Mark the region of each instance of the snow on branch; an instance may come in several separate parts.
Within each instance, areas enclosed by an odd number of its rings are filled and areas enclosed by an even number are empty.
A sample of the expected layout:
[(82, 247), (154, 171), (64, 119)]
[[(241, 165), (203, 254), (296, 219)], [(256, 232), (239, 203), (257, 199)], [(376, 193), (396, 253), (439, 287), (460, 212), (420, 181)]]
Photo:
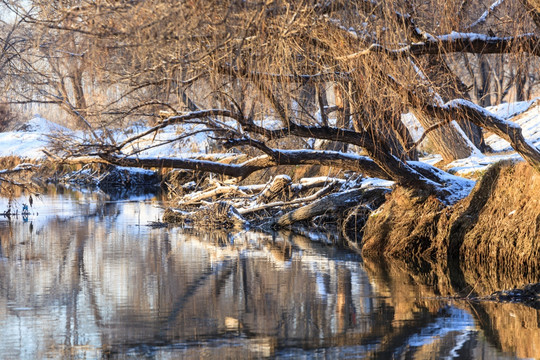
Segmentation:
[(10, 169), (4, 169), (0, 170), (0, 184), (4, 183), (19, 187), (25, 189), (30, 189), (29, 183), (22, 183), (14, 180), (10, 178), (11, 175), (27, 171), (34, 171), (42, 166), (34, 164), (28, 163), (22, 163)]
[(467, 27), (467, 29), (473, 28), (477, 26), (481, 25), (485, 23), (489, 15), (494, 12), (496, 8), (500, 6), (504, 1), (505, 0), (497, 0), (480, 16), (477, 20)]
[(407, 57), (413, 55), (422, 55), (461, 52), (479, 54), (489, 54), (518, 53), (523, 52), (536, 56), (540, 56), (540, 37), (534, 34), (525, 34), (513, 37), (500, 37), (492, 36), (476, 33), (470, 33), (452, 32), (452, 33), (435, 37), (433, 40), (415, 43), (396, 49), (391, 49), (378, 44), (372, 44), (367, 48), (355, 53), (343, 56), (337, 58), (337, 60), (349, 60), (375, 53), (382, 53), (390, 57), (395, 59)]
[[(346, 169), (353, 170), (371, 177), (389, 179), (388, 174), (381, 169), (375, 162), (367, 157), (353, 154), (348, 154), (332, 151), (302, 150), (287, 150), (271, 149), (273, 156), (265, 155), (256, 157), (239, 164), (228, 164), (212, 161), (183, 158), (166, 158), (144, 157), (122, 156), (108, 153), (100, 154), (100, 158), (110, 163), (121, 166), (149, 168), (163, 167), (170, 168), (179, 168), (214, 173), (234, 177), (244, 178), (256, 171), (280, 165), (323, 165), (336, 166)], [(237, 145), (248, 145), (241, 140)]]

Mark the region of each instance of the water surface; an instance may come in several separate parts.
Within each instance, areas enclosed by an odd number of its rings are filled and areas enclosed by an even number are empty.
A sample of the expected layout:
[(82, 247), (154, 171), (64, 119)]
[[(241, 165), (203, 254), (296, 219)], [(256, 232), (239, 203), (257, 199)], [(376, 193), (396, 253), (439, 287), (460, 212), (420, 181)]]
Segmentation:
[[(71, 191), (59, 188), (35, 200), (29, 216), (0, 217), (0, 358), (126, 358), (130, 357), (169, 358), (411, 358), (420, 359), (447, 358), (478, 359), (540, 357), (540, 311), (519, 304), (469, 303), (441, 297), (446, 279), (433, 271), (422, 275), (414, 274), (399, 265), (365, 261), (356, 253), (290, 233), (264, 234), (253, 232), (224, 233), (187, 231), (177, 228), (153, 228), (145, 225), (159, 219), (162, 212), (160, 200), (150, 194), (134, 198), (111, 197), (101, 193)], [(19, 197), (12, 203), (13, 209), (21, 209), (27, 198)], [(8, 199), (1, 199), (0, 212), (8, 208)]]

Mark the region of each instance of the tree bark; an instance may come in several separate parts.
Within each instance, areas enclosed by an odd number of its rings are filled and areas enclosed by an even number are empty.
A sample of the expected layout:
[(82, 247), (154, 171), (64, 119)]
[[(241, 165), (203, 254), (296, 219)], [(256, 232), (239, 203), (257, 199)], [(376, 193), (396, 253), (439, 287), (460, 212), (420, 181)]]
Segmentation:
[(370, 199), (382, 196), (389, 190), (383, 189), (373, 189), (369, 190), (359, 189), (355, 189), (347, 191), (329, 195), (308, 205), (292, 211), (280, 217), (276, 222), (276, 226), (281, 227), (289, 226), (296, 222), (307, 220), (326, 213), (333, 213), (340, 212), (347, 208), (358, 205), (364, 199)]
[[(432, 146), (442, 155), (444, 161), (449, 162), (471, 156), (475, 149), (473, 148), (482, 149), (485, 147), (481, 130), (476, 125), (457, 120), (457, 123), (450, 122), (430, 132), (427, 136), (431, 141)], [(429, 85), (436, 94), (445, 102), (457, 98), (462, 98), (469, 99), (465, 86), (447, 65), (443, 57), (440, 53), (439, 55), (429, 55), (426, 60), (424, 75), (429, 79)], [(424, 113), (422, 109), (415, 108), (412, 111), (425, 130), (429, 129), (440, 121)]]
[[(436, 150), (436, 152), (440, 154), (445, 162), (450, 162), (455, 160), (469, 157), (472, 154), (473, 150), (467, 141), (459, 132), (452, 122), (451, 122), (430, 132), (427, 136)], [(439, 120), (426, 114), (421, 109), (412, 109), (412, 112), (425, 130), (437, 124)]]
[(281, 195), (284, 195), (290, 186), (292, 182), (291, 178), (287, 175), (277, 175), (265, 190), (257, 197), (257, 202), (262, 203), (267, 203), (273, 200)]
[(523, 136), (521, 128), (517, 125), (499, 118), (479, 107), (473, 103), (461, 100), (448, 103), (443, 107), (432, 106), (428, 106), (429, 111), (435, 116), (442, 118), (449, 116), (459, 116), (467, 119), (482, 127), (492, 131), (503, 139), (507, 140), (516, 151), (534, 168), (540, 172), (540, 151), (526, 140)]

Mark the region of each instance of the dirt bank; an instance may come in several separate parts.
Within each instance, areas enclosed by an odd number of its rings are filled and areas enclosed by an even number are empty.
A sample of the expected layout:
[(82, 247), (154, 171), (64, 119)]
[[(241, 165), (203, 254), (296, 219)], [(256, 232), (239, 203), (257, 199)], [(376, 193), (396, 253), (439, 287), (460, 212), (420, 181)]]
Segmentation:
[(364, 256), (384, 254), (395, 258), (408, 259), (412, 256), (432, 258), (463, 264), (489, 264), (498, 270), (525, 273), (535, 273), (540, 271), (538, 266), (540, 255), (540, 175), (525, 163), (515, 164), (507, 162), (497, 164), (488, 170), (468, 197), (451, 207), (446, 207), (436, 199), (398, 189), (392, 193), (386, 203), (368, 219), (362, 244)]

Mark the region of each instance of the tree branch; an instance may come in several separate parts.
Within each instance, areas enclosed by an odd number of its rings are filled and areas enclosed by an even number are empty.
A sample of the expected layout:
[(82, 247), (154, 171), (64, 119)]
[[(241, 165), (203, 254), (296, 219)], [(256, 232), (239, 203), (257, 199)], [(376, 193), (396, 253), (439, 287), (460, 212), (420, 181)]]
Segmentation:
[(335, 58), (338, 60), (350, 60), (365, 56), (370, 54), (381, 53), (395, 59), (403, 58), (413, 55), (423, 55), (447, 53), (501, 54), (504, 53), (519, 53), (524, 52), (536, 56), (540, 56), (540, 37), (534, 34), (526, 34), (513, 37), (495, 37), (474, 33), (452, 33), (450, 34), (438, 36), (426, 41), (412, 44), (398, 49), (390, 49), (379, 44), (372, 44), (367, 48), (358, 52)]
[[(468, 100), (460, 99), (452, 100), (442, 105), (435, 105), (426, 101), (413, 91), (406, 89), (410, 102), (416, 106), (421, 107), (430, 115), (446, 121), (450, 119), (459, 120), (468, 120), (481, 127), (491, 131), (510, 143), (513, 148), (533, 167), (540, 172), (540, 151), (523, 137), (521, 127), (514, 123), (505, 120), (477, 105)], [(394, 82), (394, 83), (404, 89), (404, 87)]]
[[(100, 158), (112, 164), (131, 167), (154, 168), (166, 167), (169, 168), (178, 168), (209, 172), (234, 177), (244, 178), (256, 171), (280, 165), (320, 165), (333, 166), (358, 172), (370, 177), (375, 177), (387, 179), (391, 179), (386, 172), (381, 169), (375, 162), (367, 157), (331, 151), (301, 150), (283, 150), (271, 149), (275, 156), (264, 155), (251, 159), (241, 164), (225, 164), (211, 161), (179, 158), (149, 158), (125, 157), (117, 155), (104, 153), (99, 155)], [(247, 140), (239, 140), (238, 144), (253, 145), (253, 143), (247, 143)]]

